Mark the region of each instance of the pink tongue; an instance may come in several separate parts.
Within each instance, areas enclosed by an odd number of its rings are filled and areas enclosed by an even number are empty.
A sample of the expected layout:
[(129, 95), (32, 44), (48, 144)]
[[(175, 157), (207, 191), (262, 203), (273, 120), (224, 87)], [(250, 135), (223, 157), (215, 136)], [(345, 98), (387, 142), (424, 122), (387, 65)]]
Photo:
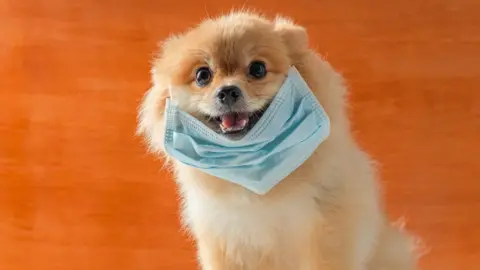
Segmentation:
[(228, 115), (224, 115), (221, 120), (222, 120), (222, 123), (223, 127), (228, 128), (230, 128), (235, 125), (236, 120), (236, 116), (233, 114), (226, 114)]
[(234, 127), (242, 128), (246, 126), (248, 119), (248, 114), (246, 113), (234, 113), (230, 114), (227, 114), (223, 116), (222, 117), (222, 126), (227, 129)]

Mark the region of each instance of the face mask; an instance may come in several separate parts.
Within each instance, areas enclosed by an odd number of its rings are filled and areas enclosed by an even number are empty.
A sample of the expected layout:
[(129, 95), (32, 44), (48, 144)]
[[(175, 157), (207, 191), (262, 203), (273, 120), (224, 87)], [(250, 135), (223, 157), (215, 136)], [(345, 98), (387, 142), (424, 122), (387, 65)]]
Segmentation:
[(268, 108), (251, 130), (240, 140), (232, 140), (214, 131), (197, 119), (175, 106), (170, 99), (167, 99), (166, 114), (165, 150), (171, 156), (185, 164), (198, 169), (206, 173), (242, 186), (258, 194), (265, 194), (296, 169), (311, 156), (318, 146), (322, 142), (328, 137), (330, 130), (330, 123), (327, 115), (304, 80), (295, 68), (291, 67), (284, 82)]

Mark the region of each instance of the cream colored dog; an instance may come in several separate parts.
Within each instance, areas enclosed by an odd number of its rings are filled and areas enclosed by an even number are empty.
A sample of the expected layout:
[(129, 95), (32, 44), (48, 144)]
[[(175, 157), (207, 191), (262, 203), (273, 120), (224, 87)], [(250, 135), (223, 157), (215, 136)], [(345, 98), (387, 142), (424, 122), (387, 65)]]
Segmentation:
[[(272, 21), (258, 15), (246, 12), (234, 12), (228, 15), (207, 20), (182, 35), (172, 37), (165, 42), (152, 70), (153, 85), (146, 95), (139, 114), (139, 132), (144, 135), (151, 150), (165, 156), (167, 164), (172, 166), (183, 201), (183, 221), (197, 241), (199, 260), (204, 270), (406, 270), (415, 269), (414, 241), (387, 221), (380, 202), (375, 169), (370, 159), (358, 146), (352, 137), (344, 99), (346, 88), (341, 77), (331, 66), (308, 47), (306, 30), (288, 20), (279, 17)], [(216, 131), (234, 139), (246, 133), (254, 125), (281, 85), (291, 64), (296, 67), (324, 107), (331, 120), (331, 134), (305, 163), (265, 195), (257, 195), (242, 187), (214, 177), (179, 162), (165, 154), (163, 146), (165, 99), (170, 96), (178, 101), (181, 108), (199, 119)], [(229, 115), (212, 102), (215, 90), (224, 85), (234, 83), (245, 96), (243, 122), (232, 132), (226, 126)]]

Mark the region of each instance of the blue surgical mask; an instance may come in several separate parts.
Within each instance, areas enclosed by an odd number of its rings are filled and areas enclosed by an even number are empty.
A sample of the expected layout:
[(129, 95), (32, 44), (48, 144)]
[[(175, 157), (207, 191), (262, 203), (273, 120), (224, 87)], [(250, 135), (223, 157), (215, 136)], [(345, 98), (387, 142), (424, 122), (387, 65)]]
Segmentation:
[(216, 132), (203, 123), (186, 112), (182, 111), (173, 103), (171, 99), (167, 99), (166, 114), (165, 150), (170, 156), (187, 165), (219, 178), (242, 186), (258, 194), (265, 194), (305, 162), (328, 136), (330, 132), (330, 124), (328, 116), (295, 67), (291, 67), (284, 82), (268, 108), (263, 115), (250, 131), (242, 138), (238, 140), (232, 140)]

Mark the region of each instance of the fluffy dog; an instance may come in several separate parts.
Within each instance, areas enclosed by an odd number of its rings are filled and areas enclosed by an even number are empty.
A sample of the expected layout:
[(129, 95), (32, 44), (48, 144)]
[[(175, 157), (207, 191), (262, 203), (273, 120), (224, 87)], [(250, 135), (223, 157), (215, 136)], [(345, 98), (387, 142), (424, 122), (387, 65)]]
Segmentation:
[[(345, 105), (346, 88), (340, 75), (324, 60), (309, 47), (305, 29), (286, 19), (278, 17), (272, 20), (250, 12), (233, 12), (227, 15), (205, 21), (183, 34), (171, 37), (164, 42), (161, 51), (152, 68), (153, 85), (146, 94), (140, 109), (138, 130), (146, 139), (151, 150), (163, 156), (173, 170), (183, 201), (183, 222), (196, 239), (200, 264), (206, 270), (408, 270), (417, 268), (412, 239), (402, 231), (390, 225), (381, 206), (375, 169), (370, 158), (361, 150), (352, 137)], [(165, 154), (163, 141), (165, 100), (169, 97), (176, 100), (181, 108), (223, 135), (235, 140), (248, 132), (266, 109), (285, 79), (288, 70), (291, 65), (296, 67), (330, 117), (331, 129), (329, 138), (320, 145), (308, 160), (265, 195), (258, 195), (240, 186), (209, 175), (179, 162)], [(235, 86), (234, 101), (227, 107), (218, 102), (218, 89), (226, 86)]]

